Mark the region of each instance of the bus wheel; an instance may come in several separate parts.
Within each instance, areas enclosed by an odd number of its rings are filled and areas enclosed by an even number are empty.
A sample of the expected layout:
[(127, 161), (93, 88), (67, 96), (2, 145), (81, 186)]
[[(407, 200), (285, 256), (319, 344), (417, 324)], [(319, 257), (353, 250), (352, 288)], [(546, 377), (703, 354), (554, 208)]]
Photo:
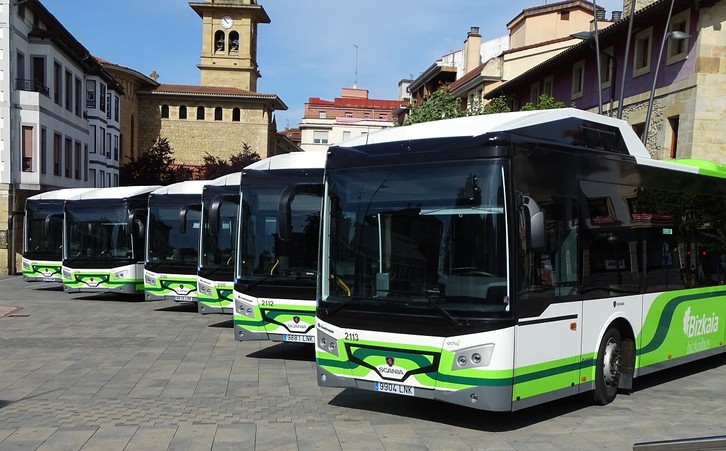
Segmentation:
[(599, 405), (605, 405), (611, 403), (615, 398), (617, 394), (621, 368), (622, 345), (620, 331), (615, 328), (610, 328), (606, 332), (599, 347), (597, 356), (595, 380), (594, 402)]

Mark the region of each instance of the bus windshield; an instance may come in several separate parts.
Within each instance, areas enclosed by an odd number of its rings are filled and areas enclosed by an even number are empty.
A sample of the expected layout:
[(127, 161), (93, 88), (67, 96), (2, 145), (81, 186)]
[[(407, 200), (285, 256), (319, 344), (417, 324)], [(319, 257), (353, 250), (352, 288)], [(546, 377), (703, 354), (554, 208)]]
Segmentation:
[(329, 230), (330, 244), (326, 251), (321, 302), (334, 311), (347, 306), (378, 311), (406, 309), (411, 312), (434, 309), (451, 322), (463, 318), (497, 318), (510, 316), (507, 289), (506, 230), (502, 165), (498, 162), (467, 161), (445, 165), (424, 164), (378, 168), (362, 168), (331, 171), (328, 176), (326, 213), (330, 218)]
[(308, 283), (315, 284), (317, 273), (317, 258), (320, 211), (321, 200), (319, 196), (301, 193), (295, 196), (289, 205), (281, 208), (289, 208), (290, 218), (289, 229), (284, 237), (279, 234), (278, 221), (281, 200), (288, 186), (257, 185), (244, 188), (241, 198), (239, 254), (239, 263), (237, 267), (237, 283), (260, 283), (264, 280), (266, 284), (284, 283), (292, 279)]
[(160, 202), (149, 205), (149, 213), (147, 226), (149, 231), (147, 263), (153, 264), (158, 263), (172, 264), (196, 267), (198, 259), (199, 237), (201, 222), (201, 205), (193, 202), (198, 202), (199, 196), (193, 196), (189, 198), (181, 198), (174, 202)]
[(103, 260), (128, 260), (133, 258), (133, 241), (129, 231), (129, 211), (126, 205), (114, 205), (110, 203), (103, 205), (86, 203), (67, 206), (67, 246), (64, 253), (64, 258), (70, 259)]
[(24, 247), (25, 255), (37, 258), (45, 258), (60, 261), (62, 257), (63, 206), (62, 201), (55, 204), (28, 204), (26, 207), (26, 230)]
[[(233, 268), (236, 243), (238, 206), (239, 202), (239, 196), (220, 196), (219, 206), (215, 205), (214, 212), (210, 207), (210, 202), (204, 202), (204, 222), (202, 230), (200, 268), (213, 269), (225, 267)], [(215, 215), (215, 221), (211, 220), (210, 215)]]

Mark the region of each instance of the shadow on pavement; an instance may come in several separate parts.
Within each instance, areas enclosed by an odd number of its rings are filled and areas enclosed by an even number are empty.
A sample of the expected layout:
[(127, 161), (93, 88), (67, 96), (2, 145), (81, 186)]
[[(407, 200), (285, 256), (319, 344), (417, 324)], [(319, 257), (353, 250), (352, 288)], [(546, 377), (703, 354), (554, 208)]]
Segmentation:
[(588, 405), (581, 400), (577, 396), (555, 401), (515, 412), (488, 412), (433, 400), (378, 393), (347, 388), (329, 401), (331, 405), (412, 418), (475, 430), (491, 432), (500, 432), (516, 430), (588, 407)]
[(705, 371), (718, 368), (726, 365), (726, 354), (720, 354), (711, 357), (681, 365), (675, 367), (639, 377), (634, 380), (633, 392), (636, 392), (647, 389), (666, 383), (678, 380)]
[(295, 343), (278, 343), (271, 346), (254, 352), (247, 355), (249, 357), (263, 359), (295, 360), (300, 361), (306, 361), (315, 362), (315, 351), (313, 346), (309, 344)]
[[(183, 303), (175, 303), (174, 305), (158, 308), (154, 311), (175, 312), (179, 312), (192, 313), (196, 314), (198, 311), (198, 307), (196, 303), (188, 302)], [(155, 300), (151, 302), (156, 302)]]
[(234, 320), (231, 319), (212, 324), (209, 324), (208, 327), (221, 328), (233, 328), (233, 321)]
[(133, 303), (144, 302), (144, 294), (125, 295), (112, 293), (91, 293), (87, 294), (81, 293), (68, 293), (73, 296), (73, 298), (78, 300), (93, 301), (115, 302), (126, 303)]

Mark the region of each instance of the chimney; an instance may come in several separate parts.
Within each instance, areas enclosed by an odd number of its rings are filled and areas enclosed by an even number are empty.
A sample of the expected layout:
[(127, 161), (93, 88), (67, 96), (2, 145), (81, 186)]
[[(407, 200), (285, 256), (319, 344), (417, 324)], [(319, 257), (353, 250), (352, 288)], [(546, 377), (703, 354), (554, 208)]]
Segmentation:
[(621, 11), (612, 11), (612, 15), (611, 18), (613, 22), (616, 22), (622, 19), (623, 12)]
[(481, 36), (479, 33), (479, 27), (471, 27), (464, 44), (463, 55), (463, 70), (461, 75), (465, 74), (477, 67), (481, 62)]
[(596, 11), (595, 16), (598, 21), (602, 21), (605, 20), (606, 11), (603, 9), (598, 8)]

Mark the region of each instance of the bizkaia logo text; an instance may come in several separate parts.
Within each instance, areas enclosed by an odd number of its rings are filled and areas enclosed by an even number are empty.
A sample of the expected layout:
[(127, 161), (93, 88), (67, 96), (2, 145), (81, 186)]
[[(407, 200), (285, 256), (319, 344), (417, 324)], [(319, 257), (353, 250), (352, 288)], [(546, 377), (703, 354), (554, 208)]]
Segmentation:
[(712, 348), (711, 340), (707, 337), (711, 334), (718, 332), (719, 324), (719, 316), (712, 312), (710, 316), (705, 314), (691, 314), (691, 307), (688, 307), (684, 313), (683, 320), (683, 332), (689, 338), (686, 347), (686, 354), (692, 354), (708, 350)]
[(683, 322), (683, 330), (686, 335), (691, 338), (717, 332), (719, 324), (719, 318), (713, 311), (709, 317), (705, 314), (700, 315), (691, 315), (691, 307), (688, 307), (684, 313)]

